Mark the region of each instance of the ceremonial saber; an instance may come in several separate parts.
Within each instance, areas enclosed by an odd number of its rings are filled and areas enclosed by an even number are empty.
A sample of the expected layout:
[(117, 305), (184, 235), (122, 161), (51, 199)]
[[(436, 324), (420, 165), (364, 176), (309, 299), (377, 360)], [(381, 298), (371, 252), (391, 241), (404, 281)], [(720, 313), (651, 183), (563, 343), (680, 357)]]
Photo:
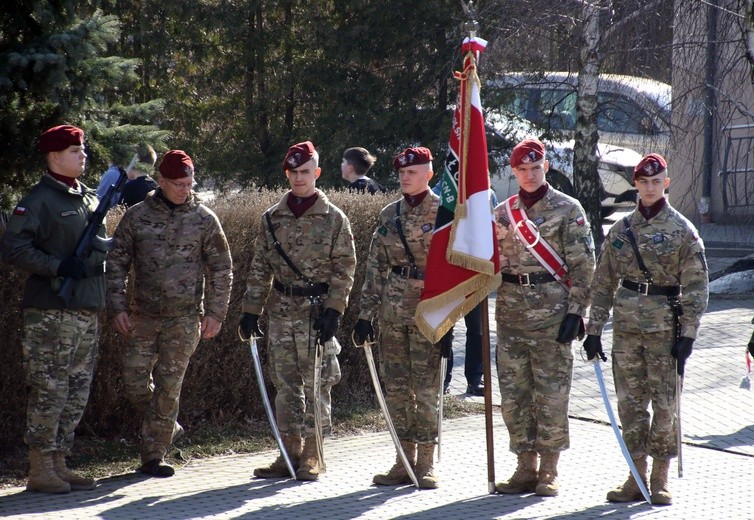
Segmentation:
[(247, 340), (242, 337), (240, 327), (238, 333), (241, 341), (249, 341), (253, 363), (259, 389), (267, 417), (272, 431), (291, 478), (296, 479), (296, 474), (288, 454), (283, 443), (274, 415), (267, 392), (262, 371), (262, 366), (258, 351), (257, 338), (251, 335)]
[(442, 452), (442, 426), (444, 406), (444, 380), (447, 369), (447, 359), (441, 355), (440, 370), (439, 400), (438, 411), (438, 458), (437, 456), (438, 463), (441, 462)]
[(370, 342), (365, 341), (363, 345), (358, 345), (352, 332), (352, 342), (358, 348), (363, 348), (364, 350), (372, 382), (374, 387), (378, 402), (386, 422), (389, 432), (401, 461), (415, 487), (419, 489), (419, 484), (417, 478), (411, 465), (407, 458), (396, 432), (383, 395), (376, 369)]
[(615, 418), (614, 413), (609, 401), (600, 364), (599, 358), (595, 358), (593, 364), (603, 401), (612, 427), (624, 457), (628, 464), (631, 472), (646, 502), (651, 504), (650, 496), (645, 484), (638, 472), (628, 450), (620, 431)]
[[(312, 391), (314, 399), (313, 408), (315, 427), (315, 439), (320, 468), (320, 472), (326, 472), (326, 464), (324, 458), (321, 409), (321, 375), (322, 361), (324, 353), (324, 346), (317, 340), (315, 343), (315, 354), (313, 387)], [(333, 342), (337, 340), (333, 336)]]
[(683, 376), (677, 373), (676, 374), (676, 402), (677, 424), (677, 470), (679, 479), (683, 477), (682, 448), (681, 410), (681, 397)]

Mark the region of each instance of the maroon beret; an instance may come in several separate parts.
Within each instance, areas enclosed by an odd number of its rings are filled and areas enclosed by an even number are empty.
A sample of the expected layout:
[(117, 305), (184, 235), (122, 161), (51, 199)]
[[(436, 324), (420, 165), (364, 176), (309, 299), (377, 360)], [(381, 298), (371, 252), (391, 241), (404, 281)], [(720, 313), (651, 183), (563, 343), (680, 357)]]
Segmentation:
[(651, 177), (661, 173), (667, 169), (667, 164), (664, 158), (660, 154), (654, 153), (650, 153), (641, 159), (634, 169), (633, 177), (635, 181), (639, 177), (645, 176), (646, 177)]
[(433, 160), (433, 157), (430, 150), (424, 147), (408, 147), (394, 158), (393, 165), (396, 170), (405, 167), (417, 165), (426, 164)]
[(82, 129), (68, 125), (61, 125), (50, 128), (39, 137), (38, 148), (40, 152), (44, 153), (61, 151), (66, 149), (70, 146), (82, 146), (84, 141), (84, 132)]
[(314, 145), (309, 141), (304, 142), (298, 143), (290, 147), (286, 154), (283, 164), (283, 170), (285, 171), (297, 168), (313, 158), (315, 151)]
[(160, 164), (159, 169), (162, 176), (171, 179), (178, 179), (193, 176), (194, 172), (194, 167), (191, 159), (183, 150), (171, 150), (165, 153)]
[(513, 149), (510, 158), (510, 166), (514, 168), (522, 164), (526, 164), (539, 161), (545, 157), (545, 147), (543, 143), (537, 139), (529, 138), (519, 142)]

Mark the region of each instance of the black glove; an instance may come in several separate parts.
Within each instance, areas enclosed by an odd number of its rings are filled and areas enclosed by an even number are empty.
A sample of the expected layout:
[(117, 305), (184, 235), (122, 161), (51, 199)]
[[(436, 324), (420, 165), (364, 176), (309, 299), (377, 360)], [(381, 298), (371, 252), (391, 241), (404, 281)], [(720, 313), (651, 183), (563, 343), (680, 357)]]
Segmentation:
[(584, 337), (585, 329), (583, 318), (579, 315), (571, 313), (566, 314), (566, 315), (561, 323), (556, 341), (559, 343), (566, 344), (577, 338), (580, 340)]
[(595, 356), (599, 356), (602, 361), (608, 361), (603, 351), (602, 346), (601, 337), (597, 335), (587, 335), (585, 340), (583, 346), (587, 354), (587, 359), (590, 360), (594, 359)]
[(677, 371), (678, 375), (682, 376), (684, 375), (685, 363), (688, 357), (692, 354), (694, 339), (686, 337), (680, 337), (674, 344), (671, 350), (671, 355), (676, 359)]
[(244, 313), (239, 324), (240, 332), (243, 339), (248, 340), (253, 336), (258, 338), (263, 336), (258, 324), (259, 316), (258, 314)]
[(354, 333), (356, 345), (360, 347), (364, 345), (368, 339), (371, 342), (373, 342), (375, 333), (371, 321), (364, 319), (358, 319), (355, 325), (354, 329)]
[(73, 256), (62, 259), (57, 270), (57, 275), (65, 278), (69, 277), (78, 280), (88, 277), (88, 269), (85, 262)]
[(340, 325), (340, 319), (341, 313), (333, 308), (327, 308), (320, 318), (316, 320), (312, 327), (319, 332), (318, 340), (320, 344), (324, 345), (326, 342), (331, 340), (337, 332)]
[(754, 333), (752, 333), (752, 336), (747, 346), (749, 352), (753, 357), (754, 355)]
[(441, 352), (441, 356), (447, 359), (450, 359), (452, 355), (453, 329), (452, 327), (440, 340), (437, 344)]

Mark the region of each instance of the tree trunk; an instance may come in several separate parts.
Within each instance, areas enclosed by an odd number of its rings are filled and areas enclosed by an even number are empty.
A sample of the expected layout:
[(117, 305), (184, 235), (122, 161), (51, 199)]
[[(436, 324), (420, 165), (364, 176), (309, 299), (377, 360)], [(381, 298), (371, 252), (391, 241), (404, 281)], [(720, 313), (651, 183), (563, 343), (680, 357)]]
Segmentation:
[[(606, 8), (597, 3), (584, 2), (582, 10), (582, 36), (577, 94), (577, 119), (576, 123), (573, 167), (574, 175), (574, 189), (577, 197), (585, 207), (597, 248), (601, 247), (604, 237), (602, 226), (601, 204), (602, 190), (598, 172), (597, 144), (598, 140), (597, 119), (597, 98), (598, 78), (602, 61), (600, 25), (600, 14)], [(610, 9), (610, 0), (602, 2)]]

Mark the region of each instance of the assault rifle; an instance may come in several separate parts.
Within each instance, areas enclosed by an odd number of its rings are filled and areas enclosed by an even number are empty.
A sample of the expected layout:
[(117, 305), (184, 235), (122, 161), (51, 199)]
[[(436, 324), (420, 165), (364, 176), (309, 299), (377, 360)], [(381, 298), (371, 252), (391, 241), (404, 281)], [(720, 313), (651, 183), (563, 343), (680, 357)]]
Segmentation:
[[(128, 174), (135, 166), (138, 162), (138, 156), (136, 153), (132, 159), (126, 170), (119, 168), (119, 176), (116, 182), (110, 185), (90, 218), (89, 222), (77, 244), (73, 256), (83, 262), (86, 262), (94, 246), (94, 242), (97, 238), (99, 231), (103, 224), (106, 214), (112, 203), (113, 197), (120, 192), (128, 178)], [(58, 290), (57, 295), (67, 307), (72, 297), (74, 281), (73, 277), (65, 277), (62, 281)], [(108, 239), (105, 245), (109, 246), (112, 239)]]

